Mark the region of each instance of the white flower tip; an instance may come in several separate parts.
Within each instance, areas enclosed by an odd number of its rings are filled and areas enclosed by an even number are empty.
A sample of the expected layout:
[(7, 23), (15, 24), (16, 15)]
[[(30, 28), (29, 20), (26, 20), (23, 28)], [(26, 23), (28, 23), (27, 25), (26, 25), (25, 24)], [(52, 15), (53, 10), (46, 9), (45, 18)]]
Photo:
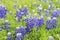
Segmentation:
[(23, 27), (22, 25), (21, 27)]
[(50, 4), (49, 7), (50, 9)]
[(44, 18), (44, 16), (41, 16), (41, 18)]
[(36, 4), (36, 2), (32, 3), (35, 4)]
[(44, 11), (48, 11), (49, 13), (49, 10), (45, 9), (44, 10)]
[(23, 18), (26, 19), (26, 17)]
[(11, 35), (11, 32), (8, 32), (8, 35)]
[(29, 18), (31, 18), (31, 14), (30, 14), (26, 16)]
[(54, 40), (53, 36), (49, 36), (49, 38), (48, 36), (49, 40)]
[(3, 18), (1, 19), (0, 20), (5, 20)]
[(35, 10), (31, 10), (34, 12), (35, 12)]
[(0, 6), (5, 7), (3, 4), (0, 4)]
[(16, 5), (15, 3), (14, 5)]
[(21, 33), (17, 33), (16, 36), (21, 36)]
[(46, 10), (48, 9), (44, 9), (44, 11)]
[(53, 17), (53, 19), (56, 19), (56, 17)]
[(21, 12), (21, 14), (24, 14), (24, 12)]
[(27, 7), (27, 5), (24, 5), (24, 7)]
[(55, 8), (54, 13), (56, 10)]
[(16, 27), (16, 29), (20, 29), (20, 27)]
[(37, 19), (42, 19), (40, 17)]
[(42, 5), (43, 4), (38, 5), (41, 7)]
[(37, 16), (37, 13), (35, 13), (34, 16)]
[(19, 11), (21, 10), (17, 9), (18, 12), (21, 12)]
[(12, 11), (9, 12), (12, 13)]
[(59, 10), (60, 10), (60, 8), (56, 8)]
[(52, 36), (49, 36), (49, 38), (52, 38)]
[(8, 20), (5, 20), (5, 22), (8, 22)]
[(21, 6), (20, 4), (19, 8), (23, 7)]
[(38, 7), (39, 10), (42, 10), (42, 7)]
[(46, 18), (49, 20), (51, 20), (51, 17)]

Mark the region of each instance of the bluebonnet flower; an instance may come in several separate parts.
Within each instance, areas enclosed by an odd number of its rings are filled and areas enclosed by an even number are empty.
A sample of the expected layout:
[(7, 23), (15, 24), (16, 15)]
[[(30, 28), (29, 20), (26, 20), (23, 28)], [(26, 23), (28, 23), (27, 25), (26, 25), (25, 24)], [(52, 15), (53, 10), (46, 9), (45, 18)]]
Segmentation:
[(30, 32), (31, 28), (35, 27), (34, 26), (34, 19), (30, 17), (29, 17), (27, 21), (26, 22), (26, 31), (29, 32)]
[(44, 18), (43, 20), (44, 16), (41, 16), (39, 20), (40, 24), (41, 27), (44, 22)]
[(18, 10), (16, 12), (16, 18), (19, 23), (21, 21), (19, 20), (23, 17), (21, 16), (26, 16), (28, 12), (27, 8), (28, 7), (24, 6), (24, 10), (22, 10), (21, 5)]
[(13, 8), (16, 9), (16, 4), (14, 4)]
[(24, 5), (24, 8), (23, 10), (25, 17), (28, 13), (27, 5)]
[(29, 27), (27, 27), (25, 28), (27, 33), (29, 33), (31, 30), (31, 28)]
[(26, 16), (28, 12), (27, 7), (28, 6), (24, 5), (24, 9), (22, 9), (21, 5), (19, 8), (20, 15), (25, 16)]
[(15, 34), (20, 33), (20, 27), (16, 27)]
[(23, 36), (22, 38), (22, 33), (17, 33), (16, 36), (16, 40), (22, 40)]
[(7, 11), (5, 7), (1, 4), (0, 7), (0, 18), (5, 18), (6, 16)]
[(16, 13), (16, 18), (15, 16), (16, 20), (16, 21), (20, 22), (20, 20), (22, 17), (20, 10), (17, 10)]
[(31, 30), (31, 28), (35, 27), (34, 26), (34, 22), (33, 19), (31, 19), (27, 22), (26, 23), (26, 30), (27, 32)]
[(46, 29), (49, 30), (55, 28), (56, 28), (57, 24), (57, 22), (56, 17), (51, 18), (53, 19), (49, 18), (46, 22)]
[(51, 29), (51, 18), (49, 16), (48, 19), (46, 21), (46, 29), (49, 30)]
[(18, 9), (19, 11), (19, 13), (22, 17), (24, 14), (23, 10), (21, 6), (21, 4)]
[(37, 31), (39, 28), (40, 27), (44, 24), (44, 20), (42, 15), (41, 17), (36, 19), (35, 22), (35, 26), (37, 26)]
[(36, 26), (41, 27), (44, 22), (43, 16), (42, 16), (36, 20)]
[(19, 8), (16, 12), (16, 17), (18, 17), (22, 18), (22, 16), (20, 11)]
[(34, 25), (34, 20), (35, 19), (31, 18), (27, 21), (29, 22), (26, 22), (26, 26), (32, 28)]
[(20, 17), (15, 17), (15, 20), (18, 22), (20, 22), (21, 17), (20, 19)]
[(5, 20), (4, 24), (4, 28), (7, 32), (9, 29), (9, 25), (8, 20)]
[(17, 27), (15, 33), (16, 36), (16, 40), (22, 40), (24, 37), (26, 33), (26, 31), (24, 27), (22, 25), (21, 27)]
[(53, 11), (51, 17), (53, 18), (54, 17), (58, 17), (59, 13), (58, 12), (60, 11), (55, 11), (57, 10)]
[(15, 34), (20, 33), (22, 33), (23, 38), (24, 37), (26, 32), (25, 28), (22, 26), (20, 27), (16, 27)]
[(49, 36), (48, 39), (49, 40), (55, 40), (53, 36)]
[(57, 17), (58, 15), (58, 13), (54, 12), (52, 14), (53, 17)]
[(56, 28), (57, 24), (57, 22), (56, 17), (53, 17), (52, 21), (51, 19), (52, 27), (52, 28)]
[(45, 9), (44, 10), (44, 15), (46, 16), (50, 13), (49, 10)]
[(52, 3), (49, 3), (48, 11), (49, 10), (53, 10), (54, 9)]
[(20, 28), (20, 34), (21, 32), (23, 37), (24, 37), (26, 33), (26, 31), (24, 27), (22, 25)]
[(12, 37), (12, 36), (11, 32), (8, 32), (7, 35), (7, 40), (13, 40)]
[(21, 4), (18, 9), (21, 11), (19, 12), (23, 12), (23, 10), (21, 6)]

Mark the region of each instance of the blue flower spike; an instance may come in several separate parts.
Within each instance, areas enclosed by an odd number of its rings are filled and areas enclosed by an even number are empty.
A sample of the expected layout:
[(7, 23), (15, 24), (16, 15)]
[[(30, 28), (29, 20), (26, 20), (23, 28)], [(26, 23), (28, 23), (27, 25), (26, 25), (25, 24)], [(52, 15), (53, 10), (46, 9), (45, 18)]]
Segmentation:
[(49, 10), (45, 9), (44, 10), (44, 16), (47, 16), (49, 14)]
[(20, 20), (22, 17), (22, 15), (19, 9), (16, 11), (16, 17), (15, 18), (17, 22), (20, 22)]
[(14, 3), (13, 8), (16, 9), (16, 4), (15, 5)]
[(22, 40), (22, 33), (17, 33), (16, 36), (16, 40)]
[(46, 29), (49, 30), (50, 30), (52, 25), (51, 24), (51, 17), (48, 17), (46, 21)]
[(56, 17), (53, 17), (52, 21), (51, 19), (52, 27), (55, 28), (57, 27), (57, 22)]
[(7, 40), (12, 40), (12, 36), (11, 32), (8, 32), (7, 35)]
[(38, 18), (36, 23), (37, 29), (38, 31), (39, 27), (41, 27), (44, 23), (44, 19), (43, 18), (45, 17), (41, 16), (42, 17)]
[(23, 10), (21, 4), (18, 9), (21, 11), (19, 12), (23, 12)]
[(26, 31), (24, 27), (22, 25), (20, 28), (20, 34), (21, 32), (23, 37), (24, 37), (26, 33)]
[(24, 5), (24, 10), (23, 8), (24, 15), (25, 17), (28, 13), (28, 10), (27, 5)]
[(54, 10), (54, 8), (51, 2), (49, 4), (48, 10)]
[(0, 19), (5, 18), (6, 18), (6, 15), (7, 11), (4, 5), (2, 4), (0, 4)]
[(43, 17), (44, 18), (42, 15), (39, 19), (39, 23), (40, 27), (43, 25), (44, 21)]
[(30, 16), (32, 15), (28, 15), (28, 20), (26, 22), (26, 31), (28, 32), (32, 31), (31, 30), (34, 26), (34, 19)]
[(51, 17), (53, 18), (54, 17), (58, 17), (59, 13), (59, 11), (58, 10), (54, 10), (52, 13)]
[(10, 28), (8, 21), (9, 20), (5, 20), (4, 25), (4, 29), (7, 31), (9, 31), (9, 26)]
[(16, 34), (20, 32), (20, 27), (16, 27), (15, 34)]

